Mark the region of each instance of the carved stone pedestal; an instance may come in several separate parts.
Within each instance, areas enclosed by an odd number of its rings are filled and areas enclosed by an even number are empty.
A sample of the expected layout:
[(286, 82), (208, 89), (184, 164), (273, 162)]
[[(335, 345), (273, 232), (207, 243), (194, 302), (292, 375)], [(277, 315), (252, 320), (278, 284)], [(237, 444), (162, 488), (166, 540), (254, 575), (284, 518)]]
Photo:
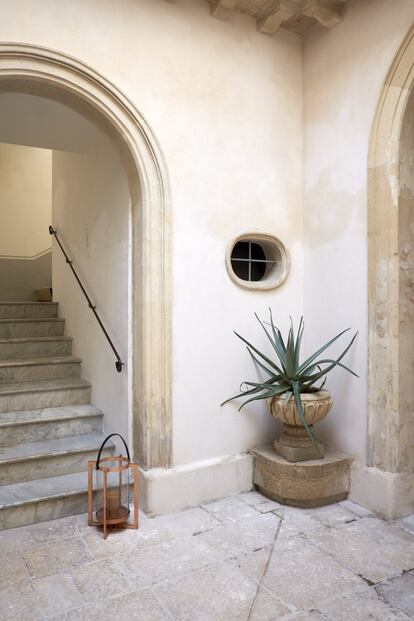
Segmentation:
[(289, 462), (276, 452), (272, 446), (265, 446), (253, 450), (253, 482), (265, 496), (283, 504), (300, 507), (309, 508), (326, 505), (346, 499), (350, 488), (352, 457), (326, 448), (325, 458), (321, 459), (295, 463)]

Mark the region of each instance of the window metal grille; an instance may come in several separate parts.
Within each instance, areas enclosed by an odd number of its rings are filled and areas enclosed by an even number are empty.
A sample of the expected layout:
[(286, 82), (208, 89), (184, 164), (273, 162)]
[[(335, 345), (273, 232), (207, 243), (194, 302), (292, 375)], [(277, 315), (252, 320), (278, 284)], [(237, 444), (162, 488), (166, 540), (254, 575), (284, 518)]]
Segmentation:
[(239, 278), (248, 282), (256, 282), (261, 280), (265, 275), (270, 266), (274, 265), (277, 261), (274, 259), (268, 259), (261, 244), (255, 241), (247, 240), (237, 242), (234, 246), (231, 255), (231, 264), (234, 272)]

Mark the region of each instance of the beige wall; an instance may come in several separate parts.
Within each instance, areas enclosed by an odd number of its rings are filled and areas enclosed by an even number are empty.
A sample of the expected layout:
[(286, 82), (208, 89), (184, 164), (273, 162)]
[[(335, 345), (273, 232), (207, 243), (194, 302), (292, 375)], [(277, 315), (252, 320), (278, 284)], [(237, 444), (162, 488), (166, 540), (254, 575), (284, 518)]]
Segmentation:
[[(301, 39), (287, 31), (274, 38), (257, 33), (253, 20), (237, 16), (228, 23), (210, 18), (208, 4), (203, 0), (178, 0), (174, 5), (161, 0), (124, 0), (115, 4), (109, 0), (77, 0), (57, 6), (51, 1), (18, 0), (1, 6), (0, 39), (29, 42), (61, 50), (85, 61), (126, 92), (155, 131), (167, 163), (172, 192), (173, 236), (173, 403), (174, 463), (181, 464), (238, 453), (273, 437), (277, 425), (269, 418), (264, 405), (252, 406), (240, 415), (235, 404), (220, 409), (219, 403), (237, 390), (241, 380), (256, 376), (246, 353), (232, 333), (233, 328), (264, 343), (252, 312), (266, 313), (267, 306), (273, 306), (278, 321), (286, 327), (289, 313), (299, 317), (302, 310), (301, 138), (302, 102)], [(225, 269), (225, 250), (230, 239), (251, 228), (278, 236), (287, 246), (292, 256), (292, 271), (286, 283), (274, 292), (248, 292), (231, 283)]]
[[(50, 249), (51, 243), (48, 228), (51, 221), (52, 154), (50, 150), (0, 143), (0, 259), (5, 257), (30, 259)], [(0, 129), (0, 140), (4, 138)]]
[(367, 167), (370, 132), (381, 90), (391, 63), (414, 20), (414, 4), (409, 0), (362, 0), (351, 2), (344, 21), (331, 31), (314, 30), (306, 39), (304, 49), (304, 157), (305, 287), (305, 313), (309, 329), (307, 347), (312, 347), (347, 326), (360, 331), (357, 346), (348, 360), (361, 377), (357, 380), (339, 370), (328, 383), (335, 402), (332, 413), (321, 426), (321, 432), (327, 442), (356, 456), (364, 463), (366, 459), (367, 429)]
[[(48, 230), (52, 215), (52, 152), (47, 149), (33, 148), (20, 145), (0, 143), (0, 300), (34, 300), (34, 289), (52, 286), (51, 258), (51, 242)], [(0, 140), (8, 140), (2, 131), (7, 115), (4, 117), (0, 99)]]
[[(366, 363), (367, 337), (366, 212), (367, 158), (370, 129), (386, 71), (414, 18), (414, 6), (411, 0), (362, 0), (351, 2), (344, 21), (329, 32), (316, 27), (303, 39), (281, 29), (273, 38), (259, 34), (252, 19), (235, 15), (228, 23), (210, 18), (206, 0), (178, 0), (173, 4), (158, 0), (124, 0), (115, 5), (109, 0), (78, 0), (60, 5), (57, 12), (53, 1), (18, 0), (1, 5), (0, 39), (33, 43), (61, 50), (88, 63), (125, 91), (153, 128), (163, 150), (171, 181), (173, 225), (173, 402), (174, 463), (182, 464), (239, 452), (270, 439), (277, 430), (264, 405), (255, 405), (238, 415), (234, 406), (217, 407), (221, 400), (236, 391), (240, 381), (252, 375), (251, 366), (243, 348), (232, 335), (232, 328), (263, 344), (252, 315), (254, 309), (263, 315), (271, 304), (278, 322), (286, 328), (289, 313), (297, 318), (304, 311), (307, 327), (308, 350), (349, 324), (361, 333), (350, 363), (362, 377), (359, 381), (339, 372), (328, 382), (335, 401), (334, 411), (321, 426), (326, 442), (366, 459)], [(253, 229), (279, 236), (292, 254), (292, 271), (285, 285), (273, 292), (251, 292), (239, 289), (228, 279), (224, 264), (225, 246), (236, 234)]]
[[(116, 152), (109, 142), (102, 136), (98, 147), (83, 153), (71, 153), (57, 150), (53, 154), (53, 223), (78, 273), (122, 359), (128, 363), (129, 311), (129, 194), (127, 182)], [(116, 372), (114, 355), (96, 321), (81, 291), (57, 246), (54, 243), (53, 264), (53, 281), (54, 297), (60, 304), (60, 312), (66, 319), (66, 332), (74, 337), (73, 353), (83, 359), (82, 376), (92, 382), (92, 402), (105, 411), (104, 428), (107, 433), (117, 432), (128, 439), (128, 364), (121, 375)], [(96, 139), (95, 131), (90, 127), (91, 138)], [(88, 129), (86, 125), (83, 130), (84, 136)]]

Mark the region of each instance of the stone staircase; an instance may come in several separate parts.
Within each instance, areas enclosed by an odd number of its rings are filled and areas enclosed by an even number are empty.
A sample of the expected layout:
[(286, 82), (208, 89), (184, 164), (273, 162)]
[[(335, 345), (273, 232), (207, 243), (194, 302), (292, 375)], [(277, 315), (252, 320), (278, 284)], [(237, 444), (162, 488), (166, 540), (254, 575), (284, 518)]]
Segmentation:
[[(81, 378), (81, 360), (72, 356), (72, 339), (64, 335), (64, 319), (58, 318), (58, 304), (54, 302), (0, 302), (0, 530), (87, 511), (87, 461), (95, 458), (104, 437), (102, 433), (103, 412), (90, 404), (91, 385)], [(105, 455), (113, 454), (114, 445), (108, 443), (104, 450)]]

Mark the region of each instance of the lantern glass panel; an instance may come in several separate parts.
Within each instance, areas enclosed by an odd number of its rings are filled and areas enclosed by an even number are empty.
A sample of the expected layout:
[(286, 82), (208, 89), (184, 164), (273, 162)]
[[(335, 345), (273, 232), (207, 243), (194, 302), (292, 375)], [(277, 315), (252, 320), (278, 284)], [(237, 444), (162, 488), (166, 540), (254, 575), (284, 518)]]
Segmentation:
[(114, 456), (110, 458), (101, 459), (98, 471), (94, 468), (94, 487), (95, 493), (93, 503), (94, 520), (103, 525), (105, 516), (105, 511), (104, 507), (106, 507), (106, 522), (109, 524), (117, 524), (127, 522), (133, 522), (133, 499), (131, 496), (133, 492), (133, 471), (128, 461), (121, 457)]

